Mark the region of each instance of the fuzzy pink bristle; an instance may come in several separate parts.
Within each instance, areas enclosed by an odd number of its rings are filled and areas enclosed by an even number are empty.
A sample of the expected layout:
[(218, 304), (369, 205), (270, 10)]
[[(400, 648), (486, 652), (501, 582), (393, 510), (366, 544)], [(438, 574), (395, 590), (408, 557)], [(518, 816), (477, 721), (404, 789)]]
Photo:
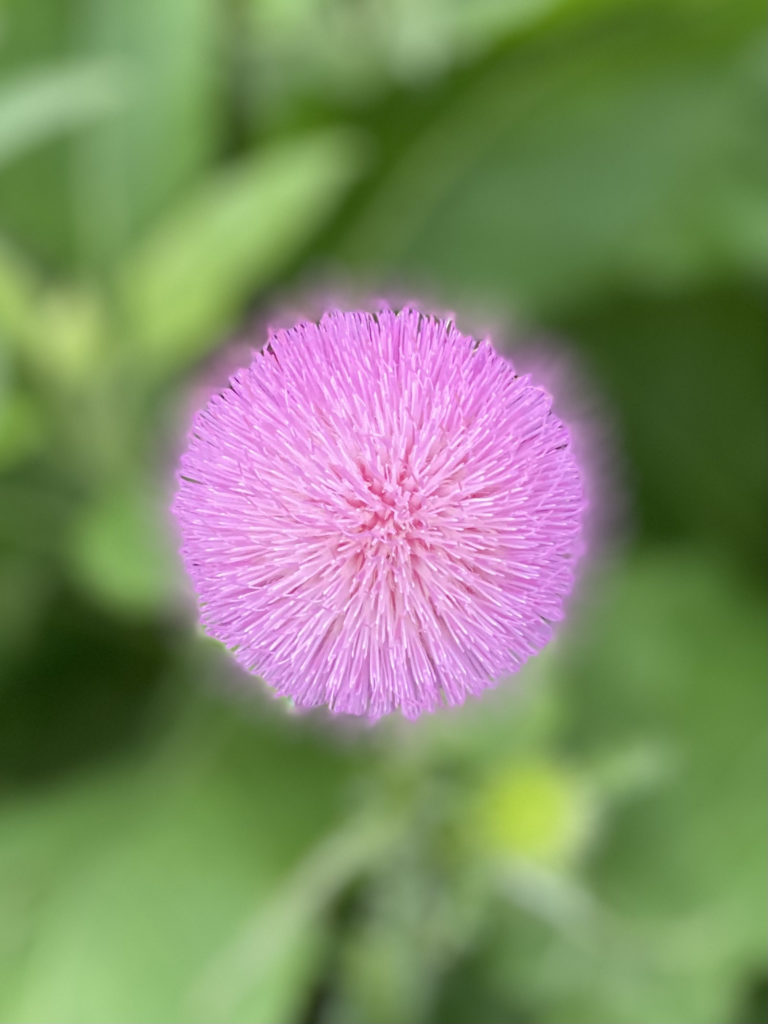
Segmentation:
[(181, 463), (173, 509), (181, 528), (183, 560), (196, 589), (204, 627), (232, 650), (238, 662), (301, 707), (326, 705), (334, 712), (378, 718), (399, 708), (408, 717), (465, 701), (515, 670), (550, 640), (552, 624), (561, 618), (582, 544), (583, 486), (567, 428), (552, 412), (549, 394), (516, 371), (487, 341), (477, 342), (446, 322), (407, 308), (397, 313), (385, 308), (376, 314), (330, 311), (319, 322), (271, 332), (267, 346), (196, 416)]

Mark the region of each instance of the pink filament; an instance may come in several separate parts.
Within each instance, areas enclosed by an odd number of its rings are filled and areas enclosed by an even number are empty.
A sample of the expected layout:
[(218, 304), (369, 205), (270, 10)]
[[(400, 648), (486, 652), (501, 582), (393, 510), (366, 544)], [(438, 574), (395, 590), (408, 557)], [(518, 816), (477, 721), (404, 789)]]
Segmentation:
[(399, 708), (408, 717), (461, 702), (513, 672), (548, 642), (571, 586), (582, 537), (583, 488), (567, 429), (551, 410), (551, 398), (484, 342), (463, 335), (450, 323), (406, 309), (398, 313), (383, 308), (378, 314), (330, 312), (319, 321), (272, 332), (267, 346), (195, 418), (181, 463), (173, 509), (181, 526), (183, 560), (196, 588), (204, 627), (233, 651), (238, 662), (301, 707), (326, 705), (333, 711), (377, 718)]

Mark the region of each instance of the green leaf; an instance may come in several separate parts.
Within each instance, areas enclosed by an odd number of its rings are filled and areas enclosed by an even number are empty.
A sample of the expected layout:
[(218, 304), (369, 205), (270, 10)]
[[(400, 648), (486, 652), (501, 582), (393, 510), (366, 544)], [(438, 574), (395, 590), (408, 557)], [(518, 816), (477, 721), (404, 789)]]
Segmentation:
[(600, 892), (616, 909), (632, 915), (636, 923), (667, 921), (681, 931), (704, 915), (722, 915), (722, 926), (700, 944), (703, 956), (721, 949), (724, 961), (738, 954), (758, 958), (765, 942), (765, 922), (758, 897), (765, 889), (766, 838), (762, 826), (764, 795), (760, 768), (768, 745), (765, 716), (766, 657), (762, 640), (765, 597), (717, 563), (670, 552), (640, 561), (608, 583), (592, 612), (599, 629), (576, 638), (563, 654), (571, 682), (566, 690), (573, 740), (583, 746), (619, 749), (650, 741), (666, 752), (667, 766), (658, 787), (629, 805), (617, 822), (595, 872)]
[[(27, 647), (36, 643), (40, 621), (51, 586), (50, 574), (45, 563), (30, 557), (29, 553), (18, 550), (18, 544), (15, 550), (9, 552), (7, 544), (2, 544), (4, 531), (0, 528), (3, 571), (0, 575), (0, 662), (4, 667), (0, 691), (14, 683), (12, 671), (4, 670), (13, 665), (15, 660)], [(15, 717), (12, 728), (18, 736), (19, 722)], [(5, 513), (0, 514), (0, 524)]]
[(575, 4), (535, 26), (476, 72), (463, 88), (450, 90), (430, 119), (409, 133), (379, 184), (340, 242), (341, 259), (351, 268), (440, 289), (452, 305), (472, 298), (534, 316), (628, 284), (666, 287), (738, 273), (761, 274), (765, 258), (764, 240), (758, 226), (765, 222), (762, 77), (758, 40), (762, 34), (763, 14), (755, 5), (660, 3)]
[[(225, 957), (263, 905), (273, 907), (277, 891), (292, 900), (289, 879), (294, 868), (338, 821), (346, 761), (294, 722), (289, 732), (274, 720), (259, 724), (210, 699), (176, 728), (153, 756), (66, 786), (4, 804), (0, 815), (0, 1019), (18, 1022), (48, 1020), (90, 1022), (210, 1021), (210, 1004), (201, 995), (200, 979)], [(255, 986), (240, 992), (232, 1019), (288, 1024), (301, 1012), (322, 951), (322, 927), (315, 914), (308, 915), (306, 932), (293, 933)]]
[(221, 38), (221, 7), (212, 0), (130, 0), (78, 0), (78, 33), (81, 43), (94, 52), (114, 54), (136, 73), (130, 104), (115, 118), (77, 139), (73, 195), (79, 253), (96, 272), (113, 265), (126, 248), (171, 202), (200, 179), (216, 150), (220, 126), (229, 116), (221, 106), (222, 80), (227, 77), (225, 48)]
[(123, 611), (145, 613), (156, 613), (170, 608), (180, 589), (179, 571), (173, 556), (170, 514), (159, 506), (156, 493), (149, 480), (128, 480), (98, 496), (84, 511), (76, 523), (69, 547), (70, 561), (78, 581), (103, 603)]
[(114, 113), (123, 105), (126, 95), (126, 82), (119, 66), (106, 60), (90, 60), (57, 67), (43, 67), (27, 71), (0, 85), (0, 168), (35, 147), (58, 135), (83, 127)]
[[(603, 575), (593, 600), (556, 652), (564, 748), (606, 799), (590, 859), (573, 873), (574, 893), (584, 893), (589, 911), (570, 920), (565, 912), (569, 888), (553, 889), (551, 922), (535, 909), (535, 885), (505, 887), (496, 894), (484, 944), (448, 981), (453, 994), (472, 984), (477, 1000), (504, 1007), (497, 1019), (646, 1024), (650, 1021), (720, 1024), (735, 1017), (746, 987), (762, 969), (766, 942), (766, 857), (764, 767), (767, 742), (765, 704), (764, 595), (719, 561), (670, 547), (641, 555)], [(604, 767), (634, 753), (644, 751), (640, 766), (624, 765), (626, 785)], [(440, 1012), (433, 1021), (468, 1019)]]
[(565, 0), (473, 0), (468, 5), (449, 0), (390, 0), (386, 7), (362, 4), (352, 5), (342, 0), (296, 0), (288, 5), (282, 0), (245, 0), (243, 26), (249, 33), (249, 49), (255, 55), (244, 82), (251, 92), (249, 107), (259, 120), (267, 117), (271, 123), (308, 102), (341, 100), (358, 106), (362, 98), (371, 99), (393, 84), (431, 82), (438, 75), (484, 51), (503, 37), (545, 16), (553, 7), (562, 6)]
[(17, 344), (27, 340), (35, 334), (41, 290), (39, 282), (31, 267), (9, 246), (0, 240), (0, 339), (6, 344)]
[(343, 131), (331, 131), (276, 144), (220, 172), (196, 195), (185, 201), (129, 256), (123, 274), (123, 299), (145, 375), (169, 372), (188, 363), (219, 342), (246, 299), (275, 277), (332, 212), (360, 167), (361, 151), (359, 137)]
[(0, 392), (0, 472), (22, 461), (39, 450), (45, 439), (45, 429), (39, 405), (28, 395), (21, 392), (4, 395)]
[(551, 1015), (585, 1023), (603, 1019), (630, 1024), (653, 1020), (683, 1020), (719, 1024), (733, 1013), (742, 987), (762, 966), (766, 941), (766, 849), (763, 769), (768, 742), (765, 701), (764, 596), (719, 563), (670, 549), (638, 560), (608, 579), (591, 612), (592, 628), (574, 636), (562, 653), (571, 742), (583, 753), (655, 745), (664, 762), (655, 782), (617, 806), (588, 874), (590, 886), (607, 917), (606, 926), (582, 954), (566, 947), (550, 956), (571, 959), (559, 972), (561, 993), (550, 986)]
[(398, 832), (394, 818), (379, 813), (353, 819), (318, 844), (264, 903), (235, 940), (201, 977), (195, 993), (214, 1019), (226, 1016), (266, 986), (293, 946), (319, 939), (321, 930), (317, 927), (322, 914), (351, 882), (390, 855)]
[(581, 346), (588, 366), (607, 398), (625, 465), (632, 515), (647, 535), (662, 539), (682, 538), (726, 551), (759, 577), (766, 554), (765, 508), (768, 425), (762, 387), (766, 374), (764, 290), (759, 284), (720, 285), (665, 295), (624, 293), (558, 320), (558, 333)]

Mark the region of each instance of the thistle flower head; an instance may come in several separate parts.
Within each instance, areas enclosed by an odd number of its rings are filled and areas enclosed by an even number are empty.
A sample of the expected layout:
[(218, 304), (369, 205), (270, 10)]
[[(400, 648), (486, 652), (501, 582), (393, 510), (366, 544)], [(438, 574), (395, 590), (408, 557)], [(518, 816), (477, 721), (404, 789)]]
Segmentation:
[(333, 711), (377, 718), (397, 709), (410, 718), (445, 704), (456, 705), (513, 672), (547, 643), (571, 587), (582, 534), (582, 485), (567, 429), (551, 410), (551, 398), (490, 346), (460, 333), (452, 323), (406, 309), (398, 313), (383, 308), (378, 314), (330, 312), (319, 321), (272, 332), (267, 345), (195, 418), (181, 462), (173, 509), (179, 522), (184, 563), (197, 591), (204, 627), (232, 650), (238, 662), (301, 707), (326, 705)]

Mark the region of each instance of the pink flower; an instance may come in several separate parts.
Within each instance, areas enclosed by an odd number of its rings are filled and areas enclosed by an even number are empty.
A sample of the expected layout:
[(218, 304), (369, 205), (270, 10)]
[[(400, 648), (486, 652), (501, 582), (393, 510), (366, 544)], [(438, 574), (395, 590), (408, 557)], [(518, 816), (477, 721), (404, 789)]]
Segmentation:
[(378, 314), (329, 312), (319, 321), (272, 332), (267, 347), (196, 415), (182, 459), (173, 509), (181, 527), (183, 560), (197, 592), (204, 627), (232, 650), (238, 662), (302, 708), (326, 705), (334, 712), (379, 717), (399, 708), (409, 719), (447, 704), (456, 706), (516, 670), (547, 643), (573, 582), (574, 566), (582, 548), (583, 485), (566, 426), (551, 412), (551, 397), (490, 346), (460, 333), (453, 324), (406, 308), (398, 314), (385, 307)]

